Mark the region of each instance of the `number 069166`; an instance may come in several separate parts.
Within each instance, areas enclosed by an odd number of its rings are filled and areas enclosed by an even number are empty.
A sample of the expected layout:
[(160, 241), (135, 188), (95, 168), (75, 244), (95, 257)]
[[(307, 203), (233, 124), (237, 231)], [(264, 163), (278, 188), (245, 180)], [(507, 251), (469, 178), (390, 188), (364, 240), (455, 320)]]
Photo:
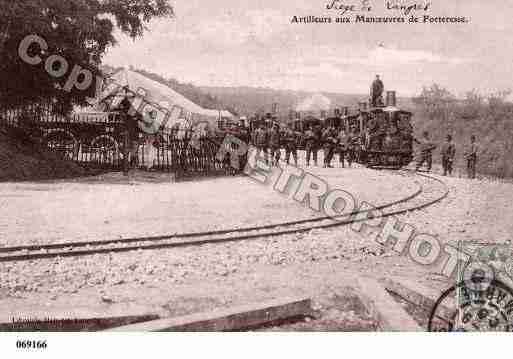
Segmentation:
[(17, 340), (16, 343), (16, 348), (21, 349), (45, 349), (47, 348), (47, 344), (46, 340)]

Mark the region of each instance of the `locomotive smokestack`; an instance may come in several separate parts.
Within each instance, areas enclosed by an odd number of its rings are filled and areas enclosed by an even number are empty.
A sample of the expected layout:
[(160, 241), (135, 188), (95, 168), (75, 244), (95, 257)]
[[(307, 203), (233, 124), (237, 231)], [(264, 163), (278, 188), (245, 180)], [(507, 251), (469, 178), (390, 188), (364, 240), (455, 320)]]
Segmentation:
[(396, 107), (396, 92), (394, 91), (387, 91), (386, 98), (386, 106), (389, 107)]

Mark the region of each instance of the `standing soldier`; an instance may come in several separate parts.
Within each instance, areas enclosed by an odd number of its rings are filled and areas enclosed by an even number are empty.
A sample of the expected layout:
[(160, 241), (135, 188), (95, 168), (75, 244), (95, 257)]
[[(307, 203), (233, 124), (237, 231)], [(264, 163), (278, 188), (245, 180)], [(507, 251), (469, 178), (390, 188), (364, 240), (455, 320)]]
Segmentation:
[(358, 156), (360, 148), (360, 137), (358, 133), (358, 130), (354, 127), (348, 139), (349, 146), (348, 163), (350, 168), (352, 164), (352, 163), (358, 161)]
[(467, 164), (467, 170), (468, 176), (471, 180), (476, 178), (476, 172), (477, 156), (479, 149), (476, 143), (475, 144), (476, 138), (473, 134), (470, 139), (470, 145), (466, 154)]
[(281, 141), (281, 135), (279, 127), (278, 123), (277, 125), (276, 123), (273, 127), (269, 136), (269, 145), (271, 153), (271, 159), (272, 165), (277, 165), (280, 159), (281, 155), (280, 151)]
[(253, 142), (257, 149), (257, 155), (259, 155), (263, 152), (266, 163), (268, 162), (267, 143), (267, 133), (265, 129), (263, 124), (254, 132), (253, 137)]
[(348, 150), (348, 145), (349, 137), (347, 133), (346, 133), (344, 129), (341, 129), (338, 135), (339, 151), (339, 159), (341, 164), (344, 169), (345, 165), (345, 161), (344, 159), (346, 154)]
[(366, 127), (361, 137), (361, 148), (362, 150), (360, 154), (360, 159), (361, 163), (367, 163), (368, 158), (367, 157), (367, 151), (369, 151), (371, 143), (372, 138), (371, 129), (368, 127)]
[(291, 153), (294, 158), (295, 165), (297, 168), (298, 164), (297, 143), (298, 137), (290, 127), (287, 127), (284, 138), (284, 144), (286, 155), (286, 160), (287, 166), (289, 163)]
[(332, 168), (331, 163), (331, 162), (336, 144), (336, 139), (334, 131), (334, 129), (330, 126), (331, 127), (327, 127), (323, 133), (322, 138), (322, 142), (324, 153), (324, 168)]
[(313, 131), (315, 135), (315, 139), (314, 152), (315, 165), (318, 166), (317, 160), (318, 154), (318, 152), (322, 146), (322, 137), (323, 133), (322, 126), (318, 124), (317, 126), (316, 124), (313, 130)]
[(384, 90), (384, 85), (382, 81), (379, 76), (380, 75), (376, 75), (376, 77), (371, 86), (371, 105), (374, 107), (381, 106), (383, 103), (383, 99), (382, 95)]
[(452, 142), (452, 137), (451, 135), (447, 135), (446, 140), (447, 138), (447, 142), (443, 145), (442, 150), (442, 155), (443, 175), (446, 176), (447, 174), (452, 175), (453, 163), (455, 156), (456, 151), (455, 146)]
[(315, 163), (315, 166), (317, 166), (317, 148), (316, 150), (317, 142), (316, 136), (315, 134), (311, 127), (309, 127), (304, 136), (305, 136), (305, 141), (306, 141), (305, 145), (306, 149), (306, 164), (308, 167), (310, 163), (310, 159), (313, 153), (313, 159)]
[(347, 155), (348, 167), (351, 167), (354, 159), (354, 149), (353, 144), (354, 140), (353, 138), (355, 129), (351, 129), (348, 134), (347, 137)]
[(437, 147), (431, 141), (430, 143), (429, 134), (427, 131), (424, 131), (422, 140), (413, 139), (415, 142), (419, 144), (420, 152), (420, 156), (416, 166), (417, 171), (422, 167), (425, 162), (427, 163), (427, 172), (431, 171), (432, 163), (432, 151)]

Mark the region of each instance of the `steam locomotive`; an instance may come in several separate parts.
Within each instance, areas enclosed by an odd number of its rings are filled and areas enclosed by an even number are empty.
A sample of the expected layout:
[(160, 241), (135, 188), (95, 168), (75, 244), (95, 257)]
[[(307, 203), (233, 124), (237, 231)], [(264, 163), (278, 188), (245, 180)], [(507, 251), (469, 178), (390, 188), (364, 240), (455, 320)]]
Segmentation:
[(360, 149), (360, 161), (364, 164), (370, 167), (390, 167), (399, 168), (408, 165), (413, 159), (413, 137), (412, 116), (411, 112), (400, 109), (396, 106), (396, 93), (393, 91), (388, 91), (386, 95), (386, 105), (371, 107), (367, 110), (366, 103), (361, 103), (358, 116), (346, 116), (346, 130), (355, 125), (362, 139)]

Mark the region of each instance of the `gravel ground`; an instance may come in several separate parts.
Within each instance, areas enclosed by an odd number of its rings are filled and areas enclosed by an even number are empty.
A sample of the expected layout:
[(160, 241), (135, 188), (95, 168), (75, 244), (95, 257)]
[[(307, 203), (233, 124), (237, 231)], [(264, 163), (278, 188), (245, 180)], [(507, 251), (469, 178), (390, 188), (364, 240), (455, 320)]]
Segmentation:
[[(254, 226), (316, 217), (320, 215), (289, 198), (274, 191), (271, 185), (262, 185), (244, 176), (178, 183), (155, 183), (136, 178), (123, 185), (120, 174), (106, 179), (112, 183), (94, 182), (88, 178), (84, 183), (59, 181), (52, 183), (14, 183), (0, 184), (0, 246), (64, 242), (76, 240), (95, 240), (199, 231)], [(374, 200), (377, 205), (399, 199), (416, 191), (416, 185), (409, 179), (363, 169), (350, 169), (342, 173), (327, 169), (317, 169), (333, 187), (347, 190), (360, 200)]]
[[(406, 257), (399, 257), (375, 243), (371, 237), (356, 233), (344, 226), (331, 230), (316, 230), (306, 234), (190, 248), (133, 252), (120, 254), (0, 264), (0, 317), (4, 320), (27, 313), (78, 316), (136, 314), (154, 312), (164, 315), (176, 315), (291, 295), (310, 295), (320, 304), (335, 296), (345, 292), (356, 272), (378, 278), (391, 276), (410, 279), (440, 292), (449, 286), (451, 281), (436, 274), (438, 268), (418, 266)], [(21, 184), (4, 184), (0, 189), (4, 196), (0, 226), (11, 244), (56, 241), (75, 239), (166, 233), (278, 222), (317, 215), (274, 193), (269, 189), (240, 177), (178, 184), (158, 184), (110, 185), (83, 183)], [(419, 231), (437, 235), (442, 242), (454, 243), (460, 240), (473, 240), (503, 243), (509, 241), (513, 228), (510, 211), (513, 198), (513, 185), (508, 183), (444, 177), (451, 190), (449, 198), (440, 204), (400, 217), (405, 221), (416, 226)], [(378, 204), (404, 197), (416, 190), (410, 179), (389, 173), (354, 168), (350, 169), (314, 169), (320, 175), (330, 175), (329, 181), (350, 188), (357, 197)], [(349, 315), (347, 311), (338, 318), (342, 321)]]

